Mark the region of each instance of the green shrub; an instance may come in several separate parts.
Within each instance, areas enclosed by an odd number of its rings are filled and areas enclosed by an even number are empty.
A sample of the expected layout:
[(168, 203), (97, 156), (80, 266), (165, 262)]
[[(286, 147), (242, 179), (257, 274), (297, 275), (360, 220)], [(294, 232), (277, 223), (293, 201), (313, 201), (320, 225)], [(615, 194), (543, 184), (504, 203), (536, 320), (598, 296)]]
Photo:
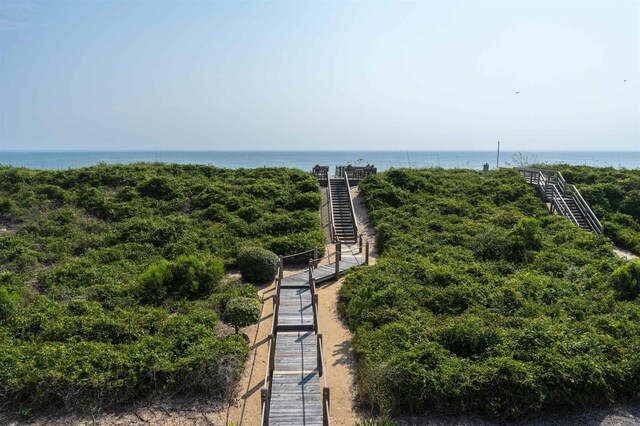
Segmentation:
[(277, 255), (265, 249), (258, 247), (247, 247), (240, 250), (238, 254), (238, 266), (243, 278), (248, 282), (261, 283), (267, 283), (272, 281), (276, 276), (279, 260)]
[[(229, 170), (209, 166), (148, 164), (104, 165), (60, 171), (34, 170), (0, 166), (0, 220), (9, 231), (0, 235), (0, 407), (32, 413), (53, 407), (92, 413), (99, 409), (168, 394), (204, 395), (208, 398), (225, 398), (233, 393), (249, 347), (240, 335), (220, 337), (215, 327), (233, 298), (257, 299), (254, 286), (221, 279), (224, 265), (235, 265), (239, 247), (254, 245), (304, 251), (325, 243), (317, 212), (319, 195), (317, 179), (300, 170), (280, 168), (243, 169)], [(249, 311), (238, 314), (242, 321), (256, 320), (249, 302)]]
[(9, 291), (6, 287), (2, 286), (0, 288), (0, 323), (9, 319), (15, 314), (18, 308), (19, 303), (21, 299), (20, 295)]
[[(581, 408), (586, 405), (639, 397), (640, 368), (636, 367), (640, 345), (640, 312), (637, 279), (640, 262), (627, 263), (622, 269), (606, 237), (588, 233), (558, 215), (549, 215), (533, 188), (527, 186), (515, 170), (493, 171), (483, 180), (478, 172), (466, 170), (398, 170), (365, 178), (360, 184), (360, 191), (370, 209), (370, 217), (378, 232), (377, 248), (382, 254), (376, 265), (354, 271), (347, 276), (340, 293), (339, 308), (354, 333), (353, 345), (358, 390), (365, 404), (381, 413), (478, 412), (510, 419), (560, 406)], [(634, 218), (618, 211), (609, 217), (619, 238), (633, 243)], [(597, 189), (612, 206), (623, 207), (626, 191), (620, 191), (624, 178), (616, 176), (616, 180)], [(632, 172), (614, 171), (625, 178), (630, 186)]]
[(141, 183), (137, 189), (141, 195), (154, 198), (161, 200), (170, 200), (181, 196), (181, 189), (178, 182), (174, 179), (164, 176), (155, 176)]
[(616, 269), (610, 276), (610, 282), (617, 292), (619, 298), (623, 300), (633, 300), (640, 295), (640, 261), (635, 258)]
[(223, 319), (235, 327), (236, 335), (238, 332), (240, 327), (245, 327), (258, 322), (260, 320), (261, 310), (261, 303), (254, 297), (237, 297), (229, 301), (225, 309)]
[(138, 288), (141, 300), (151, 303), (160, 303), (169, 298), (193, 300), (207, 296), (214, 291), (224, 273), (223, 261), (216, 259), (208, 259), (202, 260), (194, 256), (181, 256), (170, 262), (164, 260), (148, 268), (138, 279)]

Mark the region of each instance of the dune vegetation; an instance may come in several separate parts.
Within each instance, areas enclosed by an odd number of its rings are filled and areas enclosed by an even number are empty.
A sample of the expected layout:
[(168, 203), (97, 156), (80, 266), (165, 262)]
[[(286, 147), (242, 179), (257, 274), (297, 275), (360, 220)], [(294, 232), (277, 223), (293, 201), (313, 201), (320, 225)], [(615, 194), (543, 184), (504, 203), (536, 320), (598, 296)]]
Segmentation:
[[(350, 271), (340, 294), (340, 309), (355, 335), (353, 344), (359, 395), (363, 403), (384, 414), (433, 412), (448, 413), (474, 412), (510, 419), (552, 408), (569, 408), (608, 403), (619, 398), (640, 398), (640, 262), (624, 262), (613, 253), (610, 240), (575, 227), (562, 217), (550, 215), (534, 192), (514, 169), (491, 172), (485, 180), (479, 172), (464, 170), (399, 170), (368, 177), (359, 185), (376, 231), (380, 258), (375, 266)], [(623, 211), (622, 203), (612, 207), (610, 221)], [(581, 185), (576, 175), (566, 173), (567, 180)], [(595, 192), (585, 188), (582, 194), (591, 200)]]
[(587, 166), (577, 166), (559, 165), (557, 167), (568, 181), (575, 184), (605, 227), (605, 234), (618, 245), (640, 255), (640, 169), (630, 169), (598, 168)]
[[(241, 368), (249, 348), (243, 337), (233, 330), (258, 320), (255, 286), (225, 277), (225, 271), (236, 267), (236, 256), (243, 247), (258, 245), (281, 255), (324, 246), (324, 237), (317, 212), (321, 201), (316, 180), (300, 170), (282, 169), (229, 170), (195, 165), (140, 164), (127, 166), (106, 165), (63, 171), (40, 171), (0, 166), (0, 407), (15, 407), (25, 414), (49, 407), (90, 411), (159, 394), (196, 394), (214, 398), (227, 396)], [(219, 327), (220, 319), (228, 321), (230, 327)]]

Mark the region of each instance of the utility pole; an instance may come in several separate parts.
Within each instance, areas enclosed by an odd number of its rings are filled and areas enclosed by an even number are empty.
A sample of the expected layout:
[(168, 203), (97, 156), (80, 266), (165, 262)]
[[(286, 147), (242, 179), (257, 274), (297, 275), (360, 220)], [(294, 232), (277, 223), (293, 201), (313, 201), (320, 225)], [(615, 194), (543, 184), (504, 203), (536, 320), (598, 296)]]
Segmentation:
[(499, 169), (499, 164), (500, 148), (500, 141), (498, 141), (497, 151), (497, 155), (496, 168)]

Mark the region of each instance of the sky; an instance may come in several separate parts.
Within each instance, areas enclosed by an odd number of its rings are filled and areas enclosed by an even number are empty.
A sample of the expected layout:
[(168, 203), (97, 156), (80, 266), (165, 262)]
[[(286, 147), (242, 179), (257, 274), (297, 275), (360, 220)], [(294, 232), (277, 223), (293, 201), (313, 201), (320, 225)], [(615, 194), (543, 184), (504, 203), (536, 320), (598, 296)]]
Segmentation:
[(419, 2), (257, 1), (30, 1), (0, 0), (0, 150), (494, 150), (498, 139), (505, 150), (640, 150), (640, 2), (634, 1), (425, 1)]

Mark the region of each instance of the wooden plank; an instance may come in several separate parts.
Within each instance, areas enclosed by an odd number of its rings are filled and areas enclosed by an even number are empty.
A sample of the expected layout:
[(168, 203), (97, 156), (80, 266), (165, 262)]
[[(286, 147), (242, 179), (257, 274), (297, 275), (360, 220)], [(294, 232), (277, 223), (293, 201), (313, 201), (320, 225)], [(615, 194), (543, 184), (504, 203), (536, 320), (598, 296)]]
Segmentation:
[(272, 384), (269, 423), (271, 425), (322, 425), (322, 399), (318, 374), (315, 372), (304, 375), (290, 375), (274, 374)]
[(278, 322), (278, 326), (313, 326), (313, 309), (311, 305), (311, 296), (309, 288), (282, 288), (279, 299)]
[(313, 371), (317, 369), (317, 342), (315, 333), (311, 331), (301, 331), (297, 332), (277, 333), (275, 352), (275, 370), (278, 372), (291, 371)]
[[(322, 396), (317, 363), (317, 336), (312, 330), (298, 331), (279, 331), (276, 335), (274, 369), (271, 382), (269, 425), (323, 425)], [(308, 270), (282, 279), (279, 299), (278, 326), (291, 327), (304, 327), (313, 326), (313, 312), (308, 277)], [(353, 252), (343, 245), (339, 271), (342, 275), (347, 269), (364, 263), (364, 256)], [(312, 271), (317, 281), (326, 281), (335, 278), (335, 263), (318, 267)]]

